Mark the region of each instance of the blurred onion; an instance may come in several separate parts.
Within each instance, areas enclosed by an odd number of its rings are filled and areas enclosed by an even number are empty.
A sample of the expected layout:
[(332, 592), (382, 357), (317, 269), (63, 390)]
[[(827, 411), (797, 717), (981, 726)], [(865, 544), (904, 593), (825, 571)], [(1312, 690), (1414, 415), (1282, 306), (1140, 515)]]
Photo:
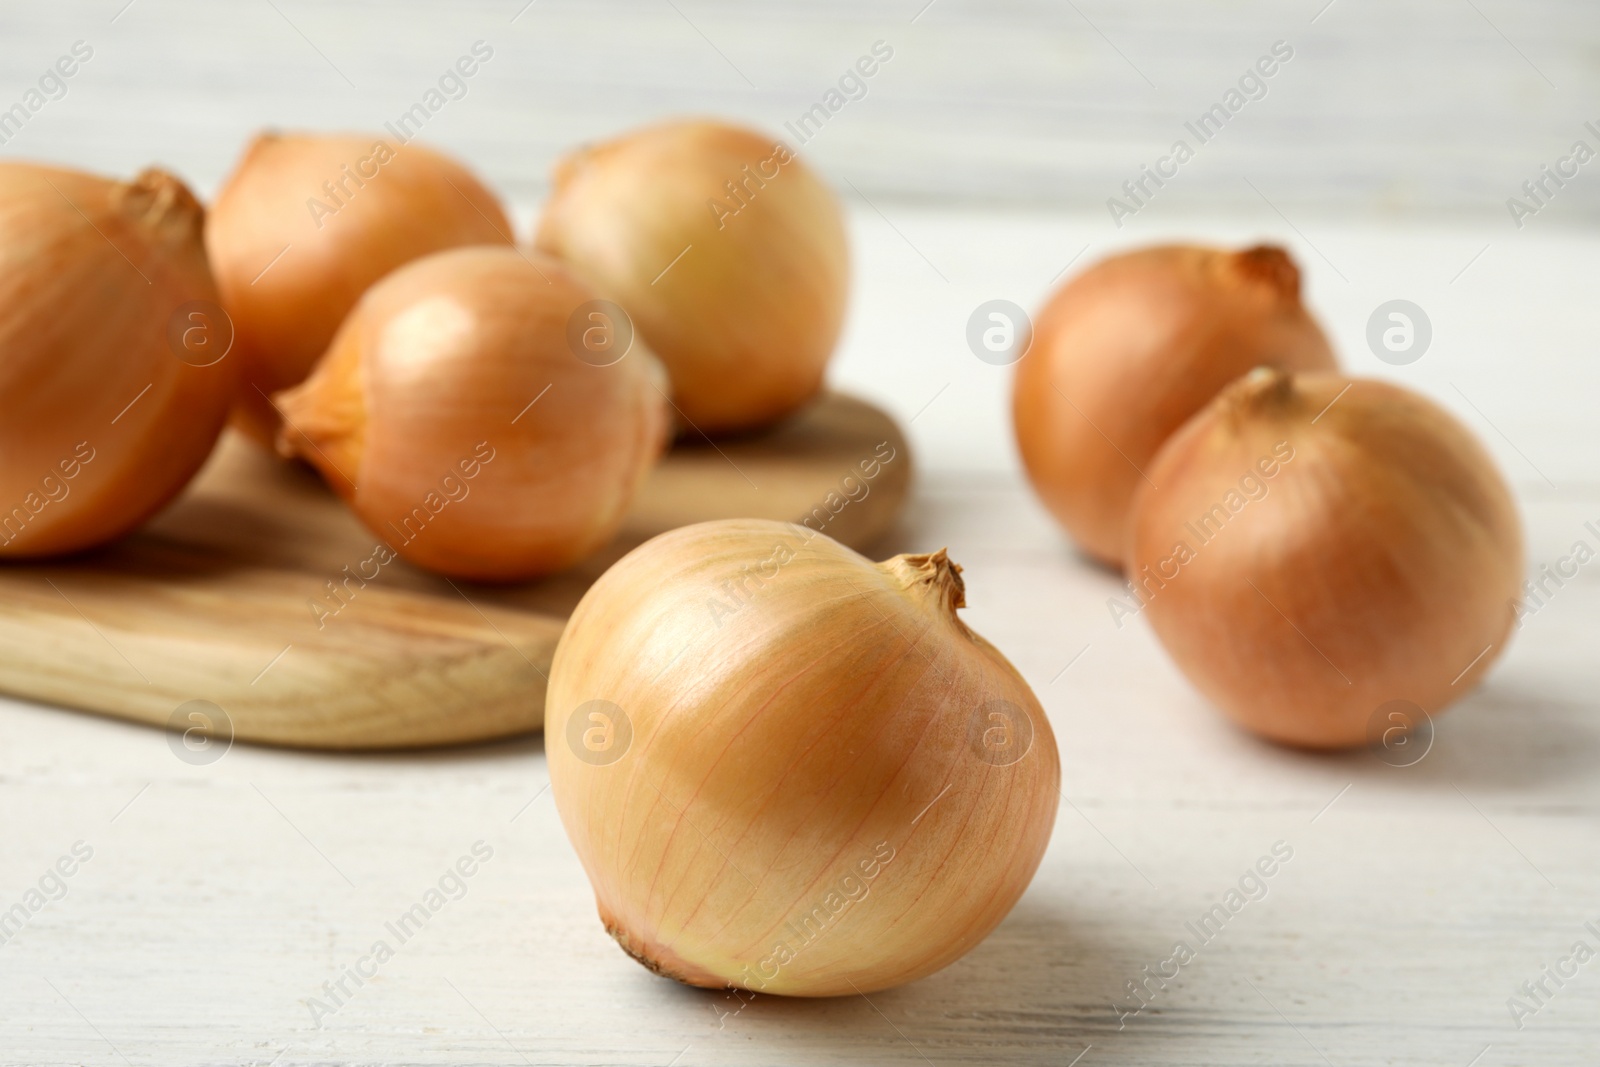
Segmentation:
[(254, 139), (214, 204), (205, 235), (224, 303), (237, 329), (236, 350), (246, 369), (235, 418), (239, 427), (269, 445), (280, 423), (267, 397), (303, 380), (327, 348), (344, 317), (371, 285), (401, 265), (436, 251), (464, 245), (513, 243), (511, 226), (496, 198), (464, 166), (414, 142), (396, 147), (380, 137), (265, 133)]
[(1407, 701), (1433, 716), (1470, 691), (1504, 649), (1523, 571), (1521, 526), (1509, 490), (1475, 437), (1433, 402), (1394, 385), (1327, 374), (1289, 376), (1263, 367), (1233, 385), (1168, 441), (1149, 468), (1151, 480), (1134, 499), (1126, 571), (1161, 642), (1200, 690), (1239, 724), (1272, 740), (1323, 749), (1363, 744), (1375, 714), (1390, 701)]
[(1322, 332), (1300, 302), (1300, 273), (1286, 252), (1273, 246), (1258, 246), (1235, 252), (1192, 246), (1159, 246), (1110, 257), (1071, 279), (1052, 296), (1034, 322), (1032, 347), (1019, 364), (1014, 384), (1013, 415), (1018, 445), (1032, 484), (1050, 511), (1084, 551), (1108, 564), (1120, 566), (1129, 502), (1148, 474), (1148, 464), (1167, 437), (1234, 379), (1260, 364), (1292, 371), (1335, 369), (1337, 363)]
[(445, 574), (483, 581), (533, 578), (570, 566), (609, 540), (620, 526), (636, 489), (666, 444), (665, 374), (641, 343), (603, 366), (572, 351), (568, 326), (595, 297), (556, 260), (507, 248), (477, 247), (437, 253), (402, 268), (370, 289), (353, 311), (309, 380), (277, 398), (286, 418), (279, 448), (316, 466), (366, 524), (404, 559)]
[(0, 557), (62, 554), (104, 543), (132, 529), (179, 493), (203, 464), (221, 430), (238, 383), (238, 365), (202, 244), (203, 208), (182, 181), (154, 169), (125, 184), (73, 171), (16, 163), (0, 163)]
[(560, 163), (537, 235), (537, 246), (563, 258), (630, 313), (640, 334), (667, 366), (680, 416), (701, 432), (714, 433), (759, 428), (792, 412), (817, 395), (841, 328), (848, 294), (848, 254), (840, 206), (832, 193), (787, 146), (754, 132), (706, 120), (659, 124), (574, 153)]

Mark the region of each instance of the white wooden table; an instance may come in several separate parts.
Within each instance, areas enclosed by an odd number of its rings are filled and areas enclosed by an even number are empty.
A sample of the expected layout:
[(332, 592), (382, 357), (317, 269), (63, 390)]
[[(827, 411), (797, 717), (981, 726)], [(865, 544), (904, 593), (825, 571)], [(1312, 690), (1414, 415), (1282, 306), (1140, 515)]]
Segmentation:
[[(1061, 744), (1067, 801), (1039, 875), (1011, 917), (967, 959), (922, 982), (864, 1000), (750, 1002), (678, 987), (628, 961), (603, 932), (548, 793), (540, 741), (401, 757), (312, 755), (237, 746), (211, 766), (177, 760), (162, 733), (76, 713), (0, 701), (0, 907), (9, 908), (80, 840), (94, 853), (0, 953), (0, 1063), (999, 1064), (1085, 1064), (1570, 1064), (1593, 1063), (1600, 1043), (1600, 961), (1588, 965), (1518, 1031), (1506, 1001), (1600, 924), (1599, 587), (1587, 568), (1528, 622), (1485, 686), (1440, 720), (1434, 749), (1418, 765), (1396, 769), (1365, 753), (1321, 758), (1271, 748), (1231, 730), (1186, 686), (1140, 620), (1117, 630), (1105, 605), (1116, 581), (1072, 555), (1016, 475), (1003, 404), (1008, 372), (979, 362), (963, 346), (965, 314), (995, 294), (1032, 306), (1068, 256), (1106, 234), (1098, 219), (901, 211), (852, 217), (862, 284), (835, 381), (881, 399), (910, 424), (922, 469), (913, 505), (885, 552), (946, 546), (967, 569), (970, 623), (1010, 655), (1041, 695)], [(1592, 428), (1594, 307), (1576, 301), (1593, 282), (1599, 241), (1509, 240), (1495, 233), (1325, 231), (1305, 228), (1349, 283), (1295, 238), (1313, 298), (1353, 370), (1411, 380), (1476, 426), (1519, 488), (1534, 565), (1562, 556), (1600, 511)], [(1294, 856), (1145, 1012), (1122, 1020), (1112, 1006), (1136, 1007), (1124, 984), (1169, 956), (1174, 942), (1279, 840)], [(454, 899), (332, 1015), (312, 1011), (323, 990), (479, 840), (494, 853)], [(1431, 313), (1436, 347), (1410, 367), (1388, 368), (1363, 347), (1366, 313), (1403, 293)], [(1200, 235), (1230, 240), (1280, 229), (1264, 218)], [(1452, 285), (1449, 281), (1487, 240), (1492, 248)]]
[[(1418, 29), (1423, 3), (1269, 11), (1260, 4), (1213, 4), (1177, 23), (1082, 2), (1105, 38), (1063, 13), (1031, 34), (1029, 5), (1010, 5), (993, 18), (943, 0), (907, 32), (901, 88), (886, 80), (817, 156), (831, 175), (852, 178), (857, 295), (833, 382), (877, 399), (909, 424), (920, 472), (912, 508), (881, 554), (946, 546), (968, 572), (968, 622), (1008, 654), (1040, 693), (1062, 748), (1066, 800), (1039, 876), (1009, 919), (967, 958), (928, 980), (871, 997), (807, 1003), (691, 991), (646, 973), (610, 943), (552, 805), (540, 740), (400, 757), (315, 755), (237, 746), (209, 766), (180, 761), (161, 732), (0, 698), (0, 914), (44, 881), (53, 898), (0, 947), (0, 1064), (1035, 1064), (1578, 1065), (1600, 1061), (1600, 959), (1557, 988), (1545, 975), (1600, 918), (1600, 563), (1584, 569), (1523, 627), (1484, 687), (1443, 718), (1426, 759), (1401, 769), (1368, 755), (1308, 756), (1263, 745), (1226, 726), (1179, 677), (1141, 620), (1117, 629), (1105, 605), (1118, 582), (1075, 557), (1021, 482), (1006, 415), (1009, 371), (978, 362), (962, 340), (968, 313), (995, 296), (1033, 308), (1063, 269), (1130, 243), (1168, 238), (1285, 240), (1306, 269), (1308, 295), (1352, 371), (1408, 382), (1458, 413), (1481, 434), (1516, 487), (1529, 533), (1530, 569), (1558, 559), (1600, 519), (1600, 457), (1595, 437), (1600, 239), (1562, 227), (1593, 212), (1600, 176), (1585, 174), (1551, 213), (1517, 231), (1498, 202), (1564, 145), (1592, 96), (1593, 14), (1584, 5), (1542, 2), (1535, 21), (1483, 0)], [(212, 189), (248, 128), (265, 120), (352, 126), (415, 83), (499, 6), (406, 4), (388, 21), (355, 4), (279, 6), (364, 87), (355, 98), (278, 13), (143, 0), (104, 29), (103, 62), (4, 152), (128, 171), (158, 156)], [(903, 12), (824, 8), (802, 17), (681, 3), (684, 13), (610, 4), (604, 29), (559, 4), (527, 11), (543, 28), (505, 47), (505, 73), (439, 129), (514, 195), (525, 227), (551, 154), (584, 132), (683, 107), (729, 111), (773, 124)], [(1119, 232), (1098, 205), (1108, 178), (1123, 175), (1294, 16), (1310, 84), (1267, 100), (1278, 111)], [(478, 841), (493, 851), (464, 889), (331, 1015), (310, 1004)], [(1294, 856), (1142, 1013), (1125, 985), (1141, 977), (1278, 841)], [(118, 4), (19, 5), (0, 12), (7, 71), (41, 67)], [(1415, 301), (1433, 321), (1433, 348), (1408, 367), (1380, 363), (1363, 339), (1372, 309), (1394, 297)], [(730, 91), (708, 36), (777, 88)], [(1553, 995), (1518, 1029), (1506, 1003), (1541, 978)], [(1076, 209), (920, 207), (900, 194)], [(1109, 45), (1115, 41), (1163, 84), (1149, 97)], [(1444, 81), (1430, 64), (1443, 50), (1463, 65)], [(1270, 196), (1235, 196), (1248, 175)]]

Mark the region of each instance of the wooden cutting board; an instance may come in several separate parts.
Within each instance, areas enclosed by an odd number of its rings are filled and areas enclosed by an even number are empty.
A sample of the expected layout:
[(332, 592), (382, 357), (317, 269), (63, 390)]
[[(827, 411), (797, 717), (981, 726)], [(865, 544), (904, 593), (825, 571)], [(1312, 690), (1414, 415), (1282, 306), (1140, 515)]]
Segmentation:
[[(760, 517), (808, 523), (847, 545), (864, 548), (890, 527), (908, 492), (912, 464), (903, 435), (887, 415), (862, 401), (832, 393), (793, 420), (760, 435), (718, 442), (679, 443), (651, 475), (617, 540), (576, 569), (538, 582), (495, 586), (448, 580), (395, 560), (379, 567), (369, 561), (379, 543), (308, 468), (279, 460), (230, 431), (186, 494), (135, 535), (107, 549), (46, 565), (0, 564), (0, 692), (178, 729), (196, 728), (243, 740), (310, 748), (371, 749), (466, 743), (540, 729), (546, 677), (565, 620), (594, 579), (629, 549), (670, 528), (715, 518)], [(345, 568), (377, 577), (346, 582)]]

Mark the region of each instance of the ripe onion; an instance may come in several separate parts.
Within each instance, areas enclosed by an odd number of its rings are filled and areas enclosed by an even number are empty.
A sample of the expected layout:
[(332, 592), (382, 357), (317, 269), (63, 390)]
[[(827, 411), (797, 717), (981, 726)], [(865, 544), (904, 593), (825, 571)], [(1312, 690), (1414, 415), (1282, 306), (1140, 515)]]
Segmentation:
[(631, 314), (638, 332), (665, 363), (682, 418), (707, 434), (763, 427), (797, 409), (817, 394), (842, 325), (848, 291), (848, 254), (840, 207), (830, 190), (783, 143), (747, 130), (703, 120), (661, 124), (576, 152), (560, 163), (536, 238), (537, 246), (564, 259)]
[(1167, 437), (1230, 382), (1259, 364), (1294, 371), (1336, 369), (1336, 360), (1323, 333), (1301, 304), (1299, 270), (1282, 248), (1259, 246), (1235, 252), (1192, 246), (1158, 246), (1108, 258), (1070, 280), (1055, 293), (1034, 322), (1032, 347), (1020, 362), (1014, 383), (1013, 414), (1018, 445), (1029, 477), (1046, 506), (1085, 552), (1113, 566), (1121, 564), (1129, 502), (1148, 474), (1148, 464)]
[(0, 163), (0, 457), (0, 557), (34, 557), (71, 552), (107, 542), (133, 528), (179, 493), (206, 459), (224, 423), (237, 383), (238, 359), (226, 358), (230, 337), (202, 245), (203, 208), (181, 181), (159, 170), (148, 170), (128, 184), (77, 172), (18, 163)]
[(1135, 501), (1127, 550), (1127, 573), (1158, 637), (1200, 691), (1243, 726), (1275, 741), (1315, 748), (1357, 746), (1368, 740), (1369, 723), (1384, 704), (1405, 700), (1434, 715), (1470, 690), (1505, 647), (1523, 569), (1521, 526), (1509, 490), (1471, 433), (1431, 401), (1393, 385), (1326, 374), (1291, 376), (1263, 367), (1231, 386), (1161, 448)]
[(945, 553), (899, 556), (877, 565), (806, 527), (758, 520), (726, 520), (679, 528), (640, 546), (605, 573), (578, 605), (555, 652), (546, 705), (547, 748), (554, 799), (594, 887), (602, 923), (625, 950), (649, 969), (692, 985), (807, 996), (870, 992), (923, 977), (961, 957), (999, 923), (1026, 888), (1048, 843), (1059, 796), (1059, 760), (1049, 723), (1027, 683), (996, 649), (961, 623), (964, 583)]
[(271, 444), (279, 423), (267, 397), (302, 381), (327, 348), (344, 317), (371, 285), (401, 265), (433, 252), (466, 245), (513, 243), (512, 230), (497, 199), (464, 166), (416, 143), (396, 146), (378, 137), (267, 133), (253, 140), (213, 205), (205, 236), (224, 303), (237, 331), (237, 351), (246, 368), (235, 423), (262, 443)]
[(565, 568), (607, 541), (620, 526), (631, 497), (666, 442), (665, 374), (641, 344), (606, 365), (578, 357), (569, 346), (569, 326), (594, 298), (558, 261), (509, 248), (477, 247), (437, 253), (400, 269), (372, 288), (352, 312), (312, 376), (297, 389), (277, 396), (285, 421), (278, 447), (315, 465), (364, 522), (404, 559), (448, 575), (485, 580), (527, 579)]

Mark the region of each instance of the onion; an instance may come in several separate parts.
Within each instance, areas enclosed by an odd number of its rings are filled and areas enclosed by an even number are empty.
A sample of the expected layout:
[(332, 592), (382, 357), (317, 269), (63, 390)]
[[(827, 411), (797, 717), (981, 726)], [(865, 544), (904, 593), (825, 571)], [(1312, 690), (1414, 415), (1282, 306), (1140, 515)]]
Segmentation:
[(0, 537), (0, 558), (68, 553), (107, 542), (135, 527), (175, 496), (203, 464), (220, 432), (236, 389), (238, 360), (227, 357), (230, 338), (202, 244), (203, 208), (178, 178), (150, 169), (128, 184), (71, 171), (7, 162), (0, 167)]
[(313, 375), (301, 386), (276, 398), (287, 420), (278, 447), (315, 465), (369, 527), (402, 558), (445, 574), (479, 580), (527, 579), (567, 567), (607, 541), (621, 524), (633, 493), (667, 441), (664, 374), (642, 344), (602, 365), (569, 349), (569, 328), (595, 297), (559, 263), (540, 254), (530, 258), (511, 248), (478, 247), (438, 253), (408, 265), (373, 287), (352, 312)]
[(1049, 839), (1059, 796), (1059, 761), (1050, 725), (1028, 685), (998, 651), (960, 622), (964, 583), (945, 553), (899, 556), (878, 565), (804, 527), (759, 520), (724, 520), (681, 528), (646, 542), (607, 571), (580, 602), (555, 651), (546, 704), (547, 749), (554, 799), (595, 890), (601, 922), (627, 952), (652, 970), (692, 985), (808, 996), (870, 992), (925, 976), (964, 955), (1003, 919), (1030, 881)]
[(563, 258), (630, 313), (639, 333), (666, 364), (680, 416), (701, 432), (713, 433), (758, 428), (793, 412), (817, 394), (842, 325), (848, 291), (848, 254), (840, 207), (830, 190), (783, 144), (753, 132), (710, 121), (663, 123), (575, 153), (561, 162), (537, 234), (536, 245)]
[(1433, 716), (1470, 690), (1505, 647), (1523, 568), (1520, 524), (1509, 490), (1472, 434), (1432, 402), (1394, 385), (1325, 374), (1290, 376), (1263, 367), (1231, 386), (1161, 448), (1134, 503), (1127, 553), (1127, 574), (1154, 630), (1180, 667), (1207, 697), (1240, 724), (1264, 737), (1293, 745), (1328, 749), (1367, 742), (1369, 722), (1390, 701), (1408, 701)]
[(213, 206), (206, 239), (224, 304), (237, 330), (237, 351), (246, 368), (235, 422), (257, 440), (270, 445), (279, 425), (268, 396), (302, 381), (328, 346), (343, 319), (367, 288), (397, 267), (435, 251), (475, 244), (511, 244), (513, 232), (498, 201), (469, 171), (447, 157), (414, 143), (396, 148), (375, 137), (266, 133), (253, 140)]
[(1259, 364), (1294, 371), (1335, 369), (1336, 361), (1323, 333), (1301, 304), (1299, 270), (1283, 249), (1263, 245), (1236, 252), (1189, 246), (1160, 246), (1115, 256), (1097, 264), (1061, 286), (1037, 317), (1031, 350), (1021, 359), (1014, 384), (1013, 413), (1018, 446), (1033, 486), (1051, 512), (1085, 552), (1110, 565), (1120, 565), (1129, 503), (1148, 472), (1148, 464), (1167, 437), (1227, 384)]

